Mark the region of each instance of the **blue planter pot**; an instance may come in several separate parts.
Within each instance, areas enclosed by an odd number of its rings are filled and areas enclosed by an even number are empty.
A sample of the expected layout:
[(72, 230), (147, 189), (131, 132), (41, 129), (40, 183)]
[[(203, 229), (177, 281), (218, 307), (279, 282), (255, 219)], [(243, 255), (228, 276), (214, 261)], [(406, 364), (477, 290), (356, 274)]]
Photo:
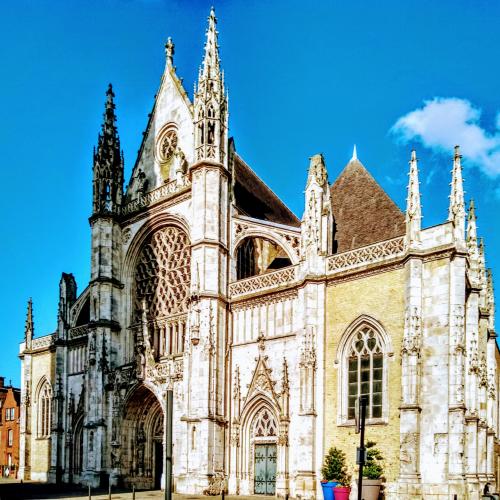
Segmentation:
[(333, 481), (329, 481), (325, 483), (321, 481), (321, 484), (323, 492), (323, 496), (324, 500), (334, 500), (334, 494), (333, 489), (340, 483)]

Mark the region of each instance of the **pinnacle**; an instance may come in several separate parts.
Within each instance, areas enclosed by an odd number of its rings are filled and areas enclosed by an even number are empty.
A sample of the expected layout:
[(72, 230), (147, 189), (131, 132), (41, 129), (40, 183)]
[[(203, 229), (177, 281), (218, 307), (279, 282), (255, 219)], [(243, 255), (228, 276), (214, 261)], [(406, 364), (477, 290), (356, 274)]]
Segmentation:
[(356, 144), (354, 144), (353, 149), (353, 151), (351, 161), (356, 161), (358, 160), (357, 153), (357, 149)]

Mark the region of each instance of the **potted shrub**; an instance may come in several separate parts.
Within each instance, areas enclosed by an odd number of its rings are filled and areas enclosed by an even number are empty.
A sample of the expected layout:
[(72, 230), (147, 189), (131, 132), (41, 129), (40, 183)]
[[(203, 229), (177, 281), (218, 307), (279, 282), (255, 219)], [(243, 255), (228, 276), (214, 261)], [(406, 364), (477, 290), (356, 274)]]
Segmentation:
[(343, 490), (343, 485), (349, 485), (350, 477), (347, 471), (345, 452), (332, 446), (326, 455), (324, 461), (321, 471), (323, 479), (321, 482), (324, 498), (326, 500), (330, 500), (348, 498), (349, 494), (345, 497), (337, 496), (337, 490), (339, 490), (339, 484)]
[(384, 459), (382, 453), (375, 447), (376, 443), (372, 441), (368, 441), (366, 445), (367, 450), (366, 455), (366, 461), (363, 470), (363, 478), (362, 495), (364, 500), (378, 500), (382, 482), (383, 468), (382, 463)]

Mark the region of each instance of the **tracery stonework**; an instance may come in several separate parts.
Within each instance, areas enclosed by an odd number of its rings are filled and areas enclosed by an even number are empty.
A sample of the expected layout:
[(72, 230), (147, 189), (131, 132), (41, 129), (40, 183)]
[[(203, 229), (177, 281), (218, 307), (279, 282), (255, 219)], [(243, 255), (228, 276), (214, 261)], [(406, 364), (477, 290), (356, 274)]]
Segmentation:
[(142, 308), (142, 302), (145, 298), (150, 317), (155, 319), (186, 312), (188, 307), (187, 303), (189, 291), (190, 273), (190, 250), (188, 237), (185, 232), (174, 226), (169, 226), (154, 232), (142, 247), (137, 263), (135, 273), (135, 281), (136, 285), (134, 306), (135, 322), (139, 322)]

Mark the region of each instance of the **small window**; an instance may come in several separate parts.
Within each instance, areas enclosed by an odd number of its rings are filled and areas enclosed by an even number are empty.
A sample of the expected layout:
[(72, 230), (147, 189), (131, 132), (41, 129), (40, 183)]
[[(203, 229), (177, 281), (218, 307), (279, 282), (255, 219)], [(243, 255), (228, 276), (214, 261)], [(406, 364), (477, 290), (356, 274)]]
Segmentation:
[(8, 446), (11, 447), (13, 446), (13, 429), (9, 429), (8, 432)]

